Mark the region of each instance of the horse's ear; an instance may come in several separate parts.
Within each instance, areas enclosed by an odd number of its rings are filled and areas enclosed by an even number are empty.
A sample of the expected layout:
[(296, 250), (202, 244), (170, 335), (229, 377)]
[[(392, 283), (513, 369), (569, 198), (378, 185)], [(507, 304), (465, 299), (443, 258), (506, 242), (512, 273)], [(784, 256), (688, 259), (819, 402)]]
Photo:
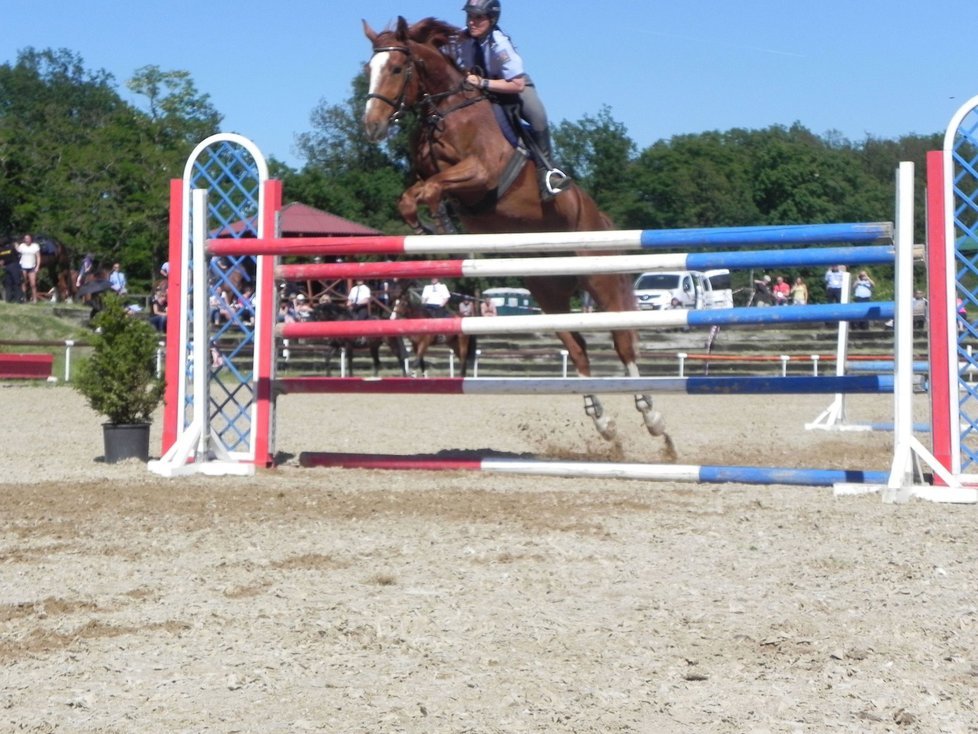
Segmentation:
[(374, 31), (366, 20), (362, 19), (364, 33), (367, 38), (371, 43), (375, 42), (378, 34)]
[(397, 37), (401, 42), (406, 43), (409, 39), (409, 24), (403, 16), (399, 16), (397, 26)]

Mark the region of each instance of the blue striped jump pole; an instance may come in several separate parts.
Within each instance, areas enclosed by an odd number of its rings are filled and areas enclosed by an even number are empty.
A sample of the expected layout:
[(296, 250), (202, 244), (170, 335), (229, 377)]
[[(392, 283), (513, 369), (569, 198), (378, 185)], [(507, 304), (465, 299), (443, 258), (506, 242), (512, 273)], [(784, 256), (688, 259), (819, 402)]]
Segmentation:
[(886, 482), (889, 473), (883, 471), (763, 467), (582, 462), (461, 456), (457, 458), (441, 455), (389, 455), (322, 452), (302, 452), (298, 458), (302, 467), (329, 467), (359, 469), (447, 471), (479, 471), (491, 473), (563, 477), (580, 477), (699, 483), (732, 483), (770, 485), (831, 486), (839, 483), (877, 484)]
[(420, 380), (413, 378), (392, 377), (388, 378), (314, 377), (307, 376), (278, 378), (275, 383), (278, 394), (329, 394), (338, 393), (383, 394), (494, 395), (511, 394), (580, 394), (683, 393), (691, 395), (775, 394), (893, 393), (893, 375), (859, 375), (855, 376), (822, 376), (758, 377), (736, 376), (701, 377), (539, 378), (431, 378)]
[(391, 236), (230, 239), (210, 239), (206, 244), (211, 255), (341, 255), (484, 253), (548, 252), (575, 250), (710, 249), (718, 247), (777, 245), (888, 244), (893, 242), (893, 223), (874, 223), (789, 225), (663, 230), (635, 230), (428, 236), (421, 235)]

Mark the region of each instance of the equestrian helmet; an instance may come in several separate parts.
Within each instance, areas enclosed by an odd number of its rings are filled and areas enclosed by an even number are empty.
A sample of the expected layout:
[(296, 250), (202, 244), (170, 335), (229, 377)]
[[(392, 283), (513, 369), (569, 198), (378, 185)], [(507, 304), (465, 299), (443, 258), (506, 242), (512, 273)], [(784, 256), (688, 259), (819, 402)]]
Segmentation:
[(468, 0), (462, 10), (468, 14), (474, 14), (485, 15), (491, 20), (493, 24), (497, 23), (501, 14), (501, 5), (500, 0)]

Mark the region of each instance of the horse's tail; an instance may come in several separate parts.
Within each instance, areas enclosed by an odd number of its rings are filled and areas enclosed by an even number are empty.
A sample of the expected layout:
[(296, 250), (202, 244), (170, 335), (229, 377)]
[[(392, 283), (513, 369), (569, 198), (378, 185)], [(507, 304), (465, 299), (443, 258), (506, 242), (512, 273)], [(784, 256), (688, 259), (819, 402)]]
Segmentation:
[(468, 347), (465, 364), (467, 368), (474, 368), (476, 357), (476, 351), (478, 347), (478, 340), (476, 335), (471, 335), (469, 339)]

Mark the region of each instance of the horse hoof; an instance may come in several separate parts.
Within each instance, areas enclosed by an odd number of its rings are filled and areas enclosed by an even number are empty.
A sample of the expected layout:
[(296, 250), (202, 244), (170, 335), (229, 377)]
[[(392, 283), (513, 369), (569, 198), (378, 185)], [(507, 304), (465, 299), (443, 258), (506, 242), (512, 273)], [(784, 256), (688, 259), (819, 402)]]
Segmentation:
[(610, 442), (617, 439), (617, 429), (614, 421), (608, 420), (603, 420), (595, 419), (595, 425), (599, 433), (603, 439)]
[(647, 413), (643, 414), (644, 421), (649, 432), (652, 436), (658, 437), (664, 435), (666, 430), (664, 419), (661, 413), (657, 411), (652, 411)]

